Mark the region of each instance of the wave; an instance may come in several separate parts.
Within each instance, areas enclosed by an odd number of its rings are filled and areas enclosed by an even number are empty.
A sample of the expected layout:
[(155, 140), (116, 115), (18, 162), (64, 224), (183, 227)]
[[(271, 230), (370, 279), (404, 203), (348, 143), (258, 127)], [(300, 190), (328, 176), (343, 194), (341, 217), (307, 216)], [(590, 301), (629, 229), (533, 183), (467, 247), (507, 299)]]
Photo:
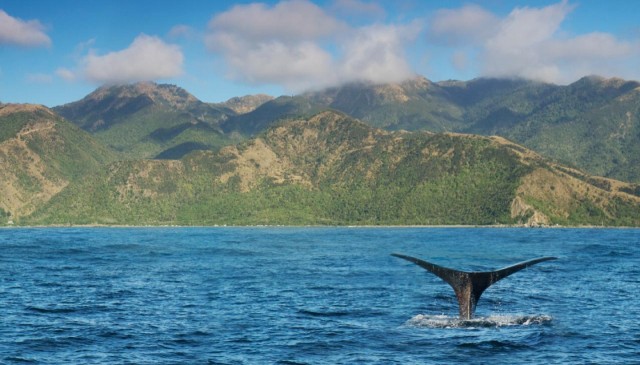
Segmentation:
[(134, 250), (134, 251), (146, 248), (147, 246), (141, 244), (133, 243), (116, 243), (114, 244), (107, 244), (100, 247), (101, 249), (110, 250)]
[(298, 312), (301, 314), (310, 316), (319, 317), (338, 317), (347, 316), (351, 314), (350, 312), (344, 311), (328, 311), (318, 310), (304, 309), (300, 309)]
[(520, 326), (541, 325), (550, 323), (553, 317), (546, 315), (495, 315), (484, 317), (477, 317), (467, 320), (445, 315), (428, 315), (418, 314), (407, 321), (405, 324), (412, 327), (435, 328), (468, 328), (491, 327)]
[(36, 364), (40, 362), (36, 359), (34, 359), (18, 356), (10, 356), (3, 359), (5, 360), (12, 363), (25, 363), (25, 364), (29, 363), (33, 363)]
[(49, 308), (34, 306), (27, 306), (26, 308), (28, 311), (46, 314), (73, 313), (78, 311), (80, 309), (76, 308)]

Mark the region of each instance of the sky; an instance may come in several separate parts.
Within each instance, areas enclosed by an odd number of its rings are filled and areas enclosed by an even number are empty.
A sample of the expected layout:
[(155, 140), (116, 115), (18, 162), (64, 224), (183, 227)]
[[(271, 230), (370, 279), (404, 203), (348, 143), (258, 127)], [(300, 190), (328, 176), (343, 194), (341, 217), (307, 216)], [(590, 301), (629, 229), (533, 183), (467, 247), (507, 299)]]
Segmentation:
[(355, 81), (398, 82), (419, 74), (433, 81), (450, 80), (468, 80), (479, 77), (520, 77), (558, 84), (568, 84), (588, 75), (640, 80), (640, 1), (614, 0), (574, 0), (538, 1), (497, 0), (471, 1), (387, 0), (289, 0), (254, 2), (250, 1), (146, 0), (0, 0), (0, 103), (38, 103), (51, 107), (78, 100), (102, 85), (148, 81), (176, 84), (205, 102), (222, 102), (232, 97), (251, 94), (290, 95)]

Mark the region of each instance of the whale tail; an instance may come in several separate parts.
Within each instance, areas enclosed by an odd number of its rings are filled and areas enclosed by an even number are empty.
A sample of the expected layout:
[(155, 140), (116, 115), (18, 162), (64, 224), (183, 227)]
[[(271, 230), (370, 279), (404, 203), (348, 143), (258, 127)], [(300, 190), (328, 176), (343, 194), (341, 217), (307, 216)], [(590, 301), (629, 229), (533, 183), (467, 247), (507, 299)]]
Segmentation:
[(467, 272), (444, 267), (416, 258), (402, 254), (392, 253), (393, 256), (409, 261), (418, 265), (439, 277), (446, 282), (453, 288), (459, 303), (459, 314), (461, 319), (470, 319), (474, 314), (476, 306), (483, 292), (490, 286), (496, 282), (512, 274), (535, 264), (546, 261), (558, 259), (555, 257), (542, 257), (518, 263), (495, 271), (479, 272)]

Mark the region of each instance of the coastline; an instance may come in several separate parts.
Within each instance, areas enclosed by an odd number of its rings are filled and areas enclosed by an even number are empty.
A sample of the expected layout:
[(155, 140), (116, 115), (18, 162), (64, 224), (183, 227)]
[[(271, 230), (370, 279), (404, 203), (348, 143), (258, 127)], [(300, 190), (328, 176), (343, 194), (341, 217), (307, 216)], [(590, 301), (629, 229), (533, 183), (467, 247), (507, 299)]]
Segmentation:
[(513, 228), (530, 229), (640, 229), (638, 226), (607, 226), (585, 225), (576, 225), (564, 226), (560, 225), (544, 226), (514, 225), (499, 224), (497, 225), (395, 225), (125, 225), (119, 224), (115, 225), (99, 224), (69, 224), (67, 225), (4, 225), (0, 226), (0, 230), (5, 229), (41, 229), (86, 228), (131, 228), (135, 229), (142, 228), (242, 228), (333, 228), (360, 229), (365, 229), (424, 228), (440, 228), (463, 229), (477, 228), (498, 229), (502, 228), (509, 229)]

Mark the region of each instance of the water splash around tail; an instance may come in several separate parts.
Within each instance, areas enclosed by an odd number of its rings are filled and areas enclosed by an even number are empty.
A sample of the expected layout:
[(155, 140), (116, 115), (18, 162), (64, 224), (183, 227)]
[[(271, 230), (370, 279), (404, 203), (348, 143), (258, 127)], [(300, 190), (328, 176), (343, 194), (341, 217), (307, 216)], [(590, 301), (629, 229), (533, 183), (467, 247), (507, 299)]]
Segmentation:
[(461, 319), (457, 317), (442, 315), (430, 315), (418, 314), (407, 321), (405, 325), (413, 327), (426, 328), (477, 328), (496, 327), (519, 326), (542, 325), (548, 324), (552, 321), (552, 317), (548, 315), (492, 315), (484, 317), (475, 317), (471, 319)]

